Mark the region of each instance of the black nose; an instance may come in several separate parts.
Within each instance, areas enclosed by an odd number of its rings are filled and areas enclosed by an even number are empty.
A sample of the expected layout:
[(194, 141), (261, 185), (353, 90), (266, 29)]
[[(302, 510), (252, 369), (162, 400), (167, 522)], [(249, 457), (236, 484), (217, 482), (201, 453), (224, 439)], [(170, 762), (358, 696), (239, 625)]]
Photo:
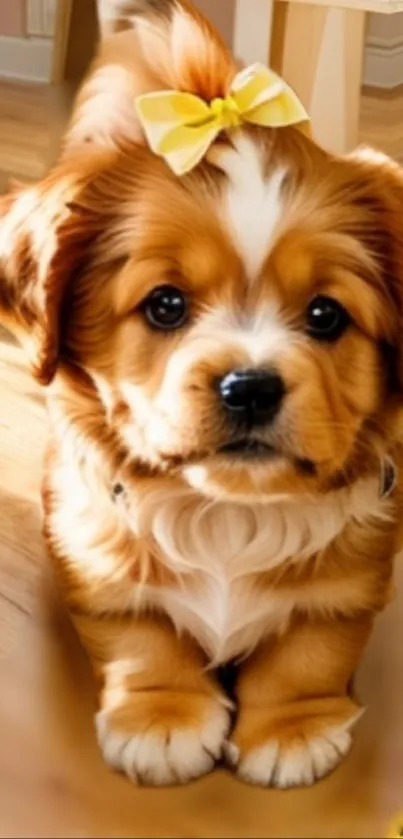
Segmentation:
[(278, 411), (285, 393), (285, 387), (282, 379), (277, 373), (264, 370), (246, 370), (235, 370), (222, 379), (219, 386), (221, 397), (226, 408), (233, 418), (245, 421), (252, 425), (262, 425), (272, 420)]

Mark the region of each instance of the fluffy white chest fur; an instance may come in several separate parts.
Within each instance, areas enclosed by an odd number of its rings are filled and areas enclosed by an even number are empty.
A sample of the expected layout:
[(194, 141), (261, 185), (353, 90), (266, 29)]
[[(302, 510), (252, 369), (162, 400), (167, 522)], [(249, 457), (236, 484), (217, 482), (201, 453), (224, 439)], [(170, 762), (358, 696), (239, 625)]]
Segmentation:
[(286, 561), (301, 561), (323, 549), (340, 533), (350, 519), (360, 520), (385, 514), (385, 502), (380, 500), (378, 481), (367, 481), (356, 485), (353, 489), (335, 492), (320, 500), (311, 498), (282, 498), (265, 505), (257, 504), (251, 506), (220, 502), (208, 502), (187, 490), (169, 495), (154, 492), (141, 499), (136, 508), (130, 510), (131, 525), (138, 532), (152, 536), (167, 567), (177, 575), (177, 584), (169, 587), (145, 587), (144, 595), (149, 604), (163, 609), (179, 629), (187, 629), (204, 648), (214, 664), (219, 664), (249, 652), (267, 632), (281, 630), (287, 623), (295, 606), (329, 608), (334, 597), (347, 597), (348, 580), (342, 591), (335, 592), (331, 585), (315, 588), (315, 597), (324, 602), (312, 603), (308, 592), (304, 605), (293, 588), (280, 590), (264, 587), (257, 575), (281, 566)]
[[(179, 630), (187, 630), (203, 647), (214, 665), (249, 653), (264, 635), (285, 628), (295, 608), (329, 611), (354, 605), (354, 594), (348, 578), (336, 584), (331, 578), (306, 588), (263, 586), (261, 574), (280, 567), (287, 562), (300, 562), (324, 549), (344, 528), (350, 520), (362, 521), (389, 516), (389, 502), (379, 497), (379, 482), (375, 479), (359, 482), (354, 487), (331, 493), (319, 499), (306, 496), (272, 498), (268, 504), (240, 504), (207, 500), (190, 488), (161, 487), (136, 494), (117, 510), (107, 491), (100, 492), (99, 481), (88, 480), (66, 459), (62, 471), (52, 473), (62, 501), (55, 510), (53, 523), (65, 553), (92, 582), (95, 591), (105, 592), (99, 608), (121, 609), (150, 607), (164, 610)], [(171, 585), (155, 586), (134, 584), (130, 575), (116, 579), (116, 568), (113, 551), (119, 532), (126, 540), (127, 527), (134, 534), (133, 559), (138, 545), (144, 545), (147, 552), (153, 544), (153, 552), (171, 573)], [(104, 599), (109, 590), (109, 601)]]

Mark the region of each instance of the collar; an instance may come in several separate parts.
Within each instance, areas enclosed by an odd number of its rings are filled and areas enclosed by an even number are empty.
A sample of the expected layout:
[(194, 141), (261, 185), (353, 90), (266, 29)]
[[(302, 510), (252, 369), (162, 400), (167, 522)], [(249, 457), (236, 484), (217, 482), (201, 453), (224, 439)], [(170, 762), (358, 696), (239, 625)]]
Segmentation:
[(380, 486), (380, 499), (387, 499), (391, 497), (398, 484), (399, 474), (397, 466), (391, 456), (386, 455), (381, 463)]
[[(397, 486), (399, 478), (399, 470), (393, 458), (389, 455), (385, 455), (380, 465), (380, 474), (379, 495), (381, 499), (389, 499), (393, 494)], [(127, 494), (124, 484), (118, 481), (112, 488), (111, 497), (112, 501), (117, 504), (126, 506)]]

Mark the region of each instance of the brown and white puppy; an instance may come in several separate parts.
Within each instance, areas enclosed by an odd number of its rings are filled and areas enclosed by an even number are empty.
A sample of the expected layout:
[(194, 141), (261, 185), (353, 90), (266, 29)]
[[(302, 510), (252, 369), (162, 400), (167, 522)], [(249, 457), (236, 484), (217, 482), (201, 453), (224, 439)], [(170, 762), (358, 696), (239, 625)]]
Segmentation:
[[(162, 88), (186, 89), (208, 99), (224, 94), (236, 68), (218, 35), (186, 1), (120, 3), (116, 32), (107, 38), (79, 98), (61, 162), (43, 183), (3, 199), (0, 233), (0, 307), (3, 318), (22, 339), (38, 380), (47, 385), (52, 430), (44, 491), (47, 541), (74, 621), (99, 681), (98, 737), (107, 762), (136, 781), (153, 784), (183, 783), (209, 772), (223, 755), (241, 778), (254, 783), (282, 787), (309, 784), (329, 773), (350, 750), (353, 727), (362, 712), (350, 684), (377, 615), (388, 601), (401, 516), (401, 484), (394, 485), (402, 459), (399, 408), (403, 384), (402, 338), (403, 284), (403, 180), (398, 168), (382, 158), (335, 159), (295, 129), (240, 129), (216, 143), (204, 163), (181, 180), (146, 148), (134, 111), (135, 93)], [(222, 667), (236, 663), (235, 699), (227, 697), (219, 677)]]

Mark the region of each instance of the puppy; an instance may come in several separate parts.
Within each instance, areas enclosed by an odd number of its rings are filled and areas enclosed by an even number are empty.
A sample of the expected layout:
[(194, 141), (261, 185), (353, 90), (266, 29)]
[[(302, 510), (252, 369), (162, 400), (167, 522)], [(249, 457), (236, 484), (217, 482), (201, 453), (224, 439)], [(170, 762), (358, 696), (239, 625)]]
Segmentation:
[[(163, 89), (185, 90), (208, 100), (225, 94), (237, 68), (215, 30), (184, 0), (115, 3), (108, 34), (78, 100), (60, 163), (43, 183), (3, 198), (0, 231), (0, 312), (26, 348), (35, 377), (47, 387), (51, 428), (43, 497), (49, 550), (76, 628), (91, 660), (99, 689), (98, 737), (106, 762), (140, 784), (166, 785), (187, 782), (211, 771), (221, 758), (244, 781), (283, 788), (311, 784), (333, 770), (350, 749), (353, 729), (363, 712), (350, 686), (377, 614), (389, 601), (401, 516), (401, 439), (403, 267), (403, 182), (400, 170), (381, 156), (331, 157), (295, 128), (244, 127), (220, 137), (197, 169), (180, 179), (147, 146), (133, 105), (136, 94)], [(237, 670), (234, 691), (228, 696), (219, 677), (228, 664)]]

